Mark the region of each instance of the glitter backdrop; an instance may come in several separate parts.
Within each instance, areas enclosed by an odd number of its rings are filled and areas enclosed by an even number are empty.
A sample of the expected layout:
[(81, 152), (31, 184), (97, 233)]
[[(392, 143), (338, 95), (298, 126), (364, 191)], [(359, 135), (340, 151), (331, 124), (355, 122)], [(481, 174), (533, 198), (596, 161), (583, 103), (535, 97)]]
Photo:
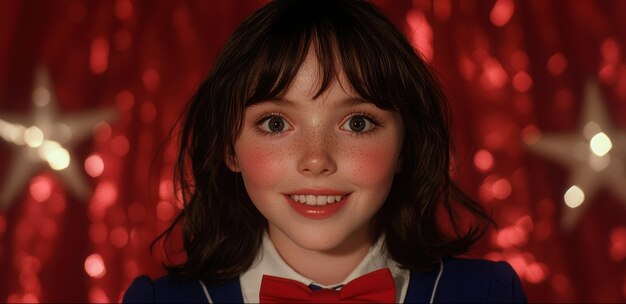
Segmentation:
[[(32, 1), (0, 0), (0, 223), (0, 301), (14, 302), (61, 301), (117, 302), (132, 279), (139, 274), (163, 275), (158, 251), (151, 255), (147, 245), (166, 227), (180, 207), (171, 183), (177, 141), (168, 135), (183, 107), (231, 31), (265, 1), (198, 1), (78, 0)], [(491, 211), (500, 228), (489, 231), (470, 256), (509, 261), (518, 272), (530, 301), (626, 302), (626, 60), (626, 1), (403, 0), (389, 1), (374, 1), (406, 34), (437, 71), (454, 108), (457, 176), (463, 188)]]

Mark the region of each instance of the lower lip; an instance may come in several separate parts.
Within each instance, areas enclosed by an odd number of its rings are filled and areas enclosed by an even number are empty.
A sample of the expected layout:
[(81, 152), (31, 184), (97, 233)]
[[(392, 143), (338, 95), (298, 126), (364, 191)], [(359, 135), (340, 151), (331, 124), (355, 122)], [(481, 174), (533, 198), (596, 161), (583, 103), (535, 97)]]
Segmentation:
[(340, 201), (333, 203), (320, 206), (315, 205), (315, 206), (305, 204), (294, 201), (290, 196), (286, 196), (289, 204), (294, 210), (303, 216), (310, 219), (325, 219), (331, 217), (339, 211), (346, 203), (348, 196), (349, 195), (345, 195)]

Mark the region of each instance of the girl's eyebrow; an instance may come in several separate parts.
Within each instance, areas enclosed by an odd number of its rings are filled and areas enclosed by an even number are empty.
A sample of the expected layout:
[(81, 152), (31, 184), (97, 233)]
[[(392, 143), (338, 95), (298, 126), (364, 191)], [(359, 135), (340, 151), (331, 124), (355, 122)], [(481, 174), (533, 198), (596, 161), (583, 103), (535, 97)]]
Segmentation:
[(371, 102), (359, 97), (350, 97), (342, 100), (341, 103), (344, 104), (353, 106), (356, 105), (363, 104), (367, 103), (367, 104), (371, 103)]
[[(279, 106), (297, 107), (297, 102), (286, 98), (280, 98), (271, 99), (258, 102), (251, 105), (250, 106), (260, 105), (270, 103)], [(368, 104), (373, 102), (371, 102), (359, 97), (347, 97), (349, 98), (344, 98), (338, 101), (338, 106), (354, 106), (362, 104)]]
[(254, 103), (247, 105), (247, 107), (257, 107), (266, 105), (270, 104), (276, 106), (285, 106), (290, 107), (292, 108), (296, 106), (296, 103), (294, 101), (283, 98), (276, 98), (274, 99), (270, 99), (258, 101)]

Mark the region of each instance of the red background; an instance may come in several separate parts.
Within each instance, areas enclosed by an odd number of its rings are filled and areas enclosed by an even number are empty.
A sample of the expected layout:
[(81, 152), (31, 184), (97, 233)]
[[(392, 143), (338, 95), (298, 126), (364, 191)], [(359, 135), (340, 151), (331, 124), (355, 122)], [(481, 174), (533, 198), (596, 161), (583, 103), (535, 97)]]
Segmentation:
[[(178, 208), (170, 182), (176, 142), (167, 138), (170, 129), (221, 46), (236, 26), (265, 1), (146, 1), (130, 0), (93, 1), (79, 0), (36, 1), (0, 0), (0, 117), (7, 114), (29, 114), (34, 74), (37, 67), (48, 70), (61, 113), (75, 113), (115, 106), (120, 117), (94, 130), (93, 136), (71, 149), (72, 159), (88, 169), (96, 158), (104, 166), (90, 174), (80, 171), (93, 189), (93, 195), (85, 202), (73, 195), (52, 170), (40, 170), (0, 214), (0, 301), (117, 301), (134, 276), (144, 273), (153, 276), (164, 274), (156, 257), (151, 256), (147, 246), (152, 239), (165, 228)], [(569, 133), (579, 130), (585, 83), (590, 79), (597, 80), (614, 129), (626, 130), (626, 64), (623, 57), (626, 44), (626, 1), (560, 1), (380, 0), (375, 2), (412, 40), (437, 70), (455, 110), (460, 182), (463, 188), (492, 211), (501, 228), (489, 232), (476, 248), (472, 256), (508, 260), (519, 273), (530, 301), (626, 301), (626, 203), (605, 187), (584, 202), (589, 205), (571, 232), (558, 228), (564, 209), (562, 194), (568, 188), (569, 168), (525, 150), (522, 139), (525, 132)], [(11, 177), (10, 166), (14, 151), (9, 143), (0, 140), (0, 182)]]

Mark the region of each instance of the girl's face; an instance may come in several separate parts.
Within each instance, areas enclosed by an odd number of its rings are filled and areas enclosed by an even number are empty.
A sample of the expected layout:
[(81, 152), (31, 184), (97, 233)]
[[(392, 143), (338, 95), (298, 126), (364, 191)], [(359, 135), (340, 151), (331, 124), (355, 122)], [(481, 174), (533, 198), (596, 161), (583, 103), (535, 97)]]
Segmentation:
[(399, 158), (403, 137), (403, 124), (399, 113), (378, 108), (374, 104), (363, 101), (353, 93), (343, 74), (324, 92), (315, 99), (320, 71), (315, 53), (310, 51), (300, 70), (284, 97), (248, 106), (245, 111), (243, 128), (235, 143), (234, 155), (228, 156), (226, 162), (231, 170), (241, 172), (248, 195), (256, 207), (268, 221), (270, 238), (279, 250), (312, 250), (320, 252), (339, 253), (371, 244), (370, 225), (374, 216), (384, 203), (390, 189), (395, 172), (399, 169)]

